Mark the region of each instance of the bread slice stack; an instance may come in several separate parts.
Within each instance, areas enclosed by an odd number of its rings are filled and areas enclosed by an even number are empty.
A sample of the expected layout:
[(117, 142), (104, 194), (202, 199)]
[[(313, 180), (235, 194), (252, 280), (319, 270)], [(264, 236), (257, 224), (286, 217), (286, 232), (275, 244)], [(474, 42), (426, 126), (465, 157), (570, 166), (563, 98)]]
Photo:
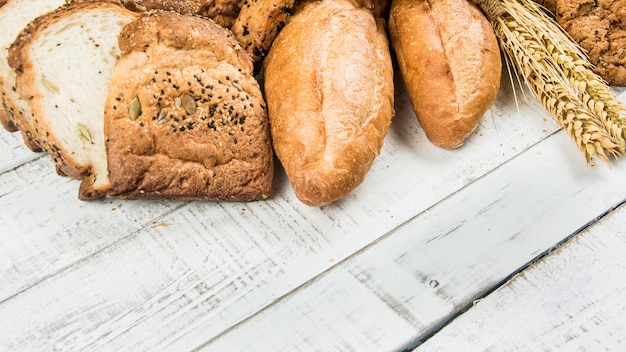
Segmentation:
[[(266, 197), (272, 192), (273, 160), (266, 113), (260, 89), (252, 74), (253, 62), (229, 32), (208, 19), (164, 11), (139, 14), (129, 10), (117, 1), (81, 1), (65, 5), (39, 16), (22, 30), (9, 49), (7, 61), (15, 75), (15, 100), (30, 109), (30, 119), (17, 126), (31, 134), (33, 141), (54, 159), (58, 173), (80, 180), (79, 198), (84, 200), (104, 197), (139, 198), (167, 198), (189, 200), (252, 200)], [(3, 92), (14, 89), (2, 81)]]
[(15, 89), (15, 72), (9, 67), (7, 59), (9, 47), (20, 32), (33, 20), (37, 17), (54, 10), (64, 4), (65, 0), (41, 0), (37, 1), (7, 0), (0, 8), (0, 25), (1, 29), (0, 42), (0, 95), (2, 99), (2, 109), (0, 109), (0, 122), (7, 131), (14, 132), (18, 131), (18, 124), (22, 121), (22, 132), (25, 144), (33, 151), (40, 151), (39, 146), (28, 136), (31, 132), (30, 124), (31, 120), (30, 110), (26, 101), (20, 99)]

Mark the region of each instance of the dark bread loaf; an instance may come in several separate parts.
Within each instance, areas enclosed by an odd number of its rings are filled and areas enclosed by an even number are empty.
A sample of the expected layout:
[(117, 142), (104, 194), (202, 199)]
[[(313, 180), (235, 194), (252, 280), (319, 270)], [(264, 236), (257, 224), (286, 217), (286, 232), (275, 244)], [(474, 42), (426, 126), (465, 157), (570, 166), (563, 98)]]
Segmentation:
[(594, 66), (594, 71), (611, 85), (626, 86), (626, 0), (608, 0), (604, 1), (582, 0), (556, 0), (556, 18), (558, 23), (569, 35), (575, 41), (585, 50), (590, 61)]
[(248, 201), (268, 197), (272, 191), (273, 171), (273, 155), (265, 104), (259, 85), (253, 75), (253, 62), (230, 32), (207, 19), (170, 12), (148, 13), (125, 27), (120, 35), (121, 56), (116, 66), (105, 107), (105, 128), (109, 174), (112, 187), (109, 196), (125, 198), (171, 198), (191, 200), (229, 200)]

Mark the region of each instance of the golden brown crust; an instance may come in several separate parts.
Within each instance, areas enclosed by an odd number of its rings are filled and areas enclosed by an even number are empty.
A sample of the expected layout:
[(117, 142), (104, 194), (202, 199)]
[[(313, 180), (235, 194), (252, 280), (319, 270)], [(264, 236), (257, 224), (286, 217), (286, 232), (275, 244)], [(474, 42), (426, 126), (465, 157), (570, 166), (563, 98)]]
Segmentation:
[(27, 148), (34, 152), (41, 152), (42, 149), (35, 134), (33, 134), (34, 129), (23, 114), (22, 109), (17, 108), (15, 100), (8, 98), (4, 98), (5, 91), (3, 86), (0, 90), (3, 96), (2, 103), (5, 116), (1, 119), (8, 119), (8, 125), (4, 125), (5, 121), (2, 121), (3, 126), (10, 132), (19, 132), (22, 136), (23, 143)]
[(178, 12), (182, 14), (199, 14), (202, 8), (207, 5), (208, 1), (204, 0), (141, 0), (139, 1), (135, 1), (142, 5), (148, 10), (160, 10), (173, 11)]
[(602, 1), (580, 0), (556, 0), (556, 17), (558, 22), (571, 37), (586, 51), (590, 62), (595, 66), (594, 71), (611, 85), (626, 86), (626, 0), (610, 0)]
[[(200, 15), (211, 19), (222, 27), (231, 29), (236, 38), (257, 64), (261, 63), (274, 39), (290, 16), (295, 0), (117, 0), (131, 10), (138, 12), (147, 12), (155, 10), (172, 11), (188, 15)], [(387, 0), (353, 0), (357, 2), (363, 2), (363, 6), (367, 6), (373, 10), (379, 10)], [(95, 0), (72, 0), (74, 2)]]
[(445, 148), (458, 148), (477, 126), (483, 115), (494, 103), (499, 88), (501, 73), (501, 59), (498, 44), (491, 26), (479, 9), (465, 0), (394, 0), (391, 5), (389, 23), (390, 38), (410, 99), (419, 122), (429, 140), (435, 145)]
[(237, 39), (256, 62), (262, 61), (276, 36), (285, 24), (291, 13), (294, 4), (294, 0), (250, 0), (244, 2), (239, 14), (231, 29)]
[(231, 28), (238, 17), (243, 0), (208, 0), (202, 7), (198, 13), (202, 15), (211, 18), (218, 24), (226, 28)]
[[(0, 114), (1, 123), (8, 132), (19, 132), (21, 135), (25, 146), (33, 152), (41, 152), (42, 150), (37, 138), (33, 133), (34, 130), (30, 123), (23, 115), (22, 109), (19, 109), (16, 105), (14, 100), (7, 97), (2, 99), (3, 110)], [(0, 90), (3, 95), (5, 94), (4, 87), (1, 87)]]
[[(273, 177), (273, 156), (266, 111), (260, 88), (254, 78), (252, 61), (228, 31), (207, 19), (168, 12), (147, 14), (125, 27), (120, 36), (120, 46), (122, 53), (109, 88), (109, 94), (105, 107), (105, 130), (108, 160), (112, 190), (110, 196), (130, 199), (145, 198), (172, 198), (190, 200), (227, 200), (248, 201), (266, 197), (271, 193)], [(132, 103), (141, 107), (141, 113), (130, 113)]]
[(275, 151), (284, 168), (296, 195), (304, 203), (311, 206), (321, 206), (343, 198), (361, 184), (381, 148), (393, 114), (393, 75), (388, 43), (381, 21), (376, 21), (368, 10), (355, 8), (349, 1), (311, 1), (298, 10), (276, 38), (264, 63), (265, 75), (265, 90)]
[(369, 11), (373, 14), (375, 18), (380, 19), (388, 19), (388, 14), (389, 6), (391, 2), (390, 0), (350, 0), (355, 6), (359, 8), (363, 8)]

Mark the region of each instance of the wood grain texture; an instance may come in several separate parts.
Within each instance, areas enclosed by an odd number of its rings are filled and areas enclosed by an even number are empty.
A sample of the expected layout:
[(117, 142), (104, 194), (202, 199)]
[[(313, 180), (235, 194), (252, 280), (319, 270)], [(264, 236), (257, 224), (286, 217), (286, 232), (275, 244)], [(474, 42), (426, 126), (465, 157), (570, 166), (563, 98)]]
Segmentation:
[(0, 127), (0, 152), (0, 174), (19, 166), (33, 159), (43, 156), (43, 153), (35, 153), (29, 150), (24, 144), (22, 137), (20, 133), (8, 133)]
[(610, 169), (606, 167), (592, 168), (576, 165), (579, 154), (565, 151), (570, 142), (564, 133), (559, 133), (541, 143), (414, 218), (363, 251), (321, 275), (302, 288), (291, 293), (283, 300), (205, 344), (205, 351), (235, 351), (256, 348), (270, 351), (315, 350), (316, 346), (329, 346), (328, 350), (382, 351), (400, 350), (421, 341), (449, 318), (453, 317), (537, 256), (551, 248), (608, 209), (626, 199), (626, 188), (622, 187), (626, 174), (626, 159)]
[(76, 199), (77, 191), (77, 182), (68, 178), (59, 176), (53, 172), (54, 166), (49, 157), (41, 157), (26, 163), (15, 169), (0, 175), (0, 199), (3, 210), (0, 214), (0, 223), (2, 227), (0, 233), (0, 283), (0, 303), (18, 293), (91, 255), (108, 247), (127, 236), (157, 223), (159, 217), (184, 204), (173, 202), (124, 202), (113, 200), (107, 200), (92, 202), (81, 202)]
[(621, 351), (626, 344), (626, 305), (624, 298), (626, 291), (626, 204), (618, 208), (516, 277), (485, 298), (421, 346), (414, 352), (429, 351), (553, 351), (557, 350), (576, 351)]
[[(274, 332), (260, 337), (294, 346), (316, 346), (341, 349), (400, 346), (445, 317), (533, 256), (547, 248), (591, 214), (615, 201), (616, 194), (605, 190), (604, 180), (614, 185), (615, 177), (623, 177), (623, 162), (610, 171), (603, 165), (589, 170), (571, 141), (567, 140), (556, 125), (533, 101), (521, 101), (518, 109), (505, 80), (497, 102), (462, 150), (446, 151), (428, 144), (399, 85), (397, 113), (382, 151), (363, 184), (349, 197), (328, 207), (310, 208), (298, 202), (281, 170), (277, 174), (273, 199), (251, 203), (213, 203), (145, 202), (106, 200), (85, 203), (76, 199), (78, 182), (57, 176), (48, 157), (20, 161), (18, 156), (0, 160), (0, 225), (0, 350), (186, 350), (204, 345), (207, 350), (224, 342), (241, 335), (249, 327), (263, 327)], [(562, 207), (569, 210), (592, 204), (571, 218), (544, 211)], [(0, 138), (21, 150), (7, 133), (0, 133)], [(293, 307), (298, 314), (286, 318)], [(521, 217), (529, 210), (532, 218)], [(468, 235), (478, 231), (485, 236)]]

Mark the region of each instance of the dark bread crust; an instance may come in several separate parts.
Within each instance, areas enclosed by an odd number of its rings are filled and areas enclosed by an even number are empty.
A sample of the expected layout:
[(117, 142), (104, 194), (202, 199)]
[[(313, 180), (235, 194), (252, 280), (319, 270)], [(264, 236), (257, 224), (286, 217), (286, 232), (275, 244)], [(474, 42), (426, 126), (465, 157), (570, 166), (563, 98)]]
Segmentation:
[[(105, 129), (108, 163), (112, 188), (109, 196), (128, 199), (169, 198), (188, 200), (214, 200), (249, 201), (268, 197), (272, 191), (273, 173), (273, 155), (264, 100), (257, 82), (253, 75), (253, 62), (229, 31), (208, 19), (171, 12), (157, 12), (144, 15), (124, 28), (119, 38), (122, 54), (116, 66), (105, 108)], [(136, 96), (140, 102), (142, 113), (133, 120), (129, 113), (129, 106)]]
[(590, 62), (595, 66), (594, 71), (611, 85), (626, 86), (626, 0), (607, 0), (603, 1), (583, 0), (556, 0), (556, 15), (557, 21), (572, 38), (586, 51)]
[(2, 124), (3, 128), (9, 132), (14, 132), (18, 131), (18, 129), (14, 122), (13, 114), (10, 111), (8, 107), (4, 101), (2, 101), (2, 109), (0, 109), (0, 124)]
[(237, 39), (251, 56), (255, 62), (262, 62), (276, 36), (284, 26), (290, 16), (292, 7), (294, 6), (294, 0), (258, 0), (254, 1), (245, 1), (231, 29)]
[(188, 15), (199, 15), (210, 18), (222, 27), (231, 29), (235, 37), (257, 64), (263, 60), (271, 44), (290, 16), (295, 0), (135, 0), (133, 1), (123, 1), (127, 7), (142, 11), (159, 10), (172, 11)]

